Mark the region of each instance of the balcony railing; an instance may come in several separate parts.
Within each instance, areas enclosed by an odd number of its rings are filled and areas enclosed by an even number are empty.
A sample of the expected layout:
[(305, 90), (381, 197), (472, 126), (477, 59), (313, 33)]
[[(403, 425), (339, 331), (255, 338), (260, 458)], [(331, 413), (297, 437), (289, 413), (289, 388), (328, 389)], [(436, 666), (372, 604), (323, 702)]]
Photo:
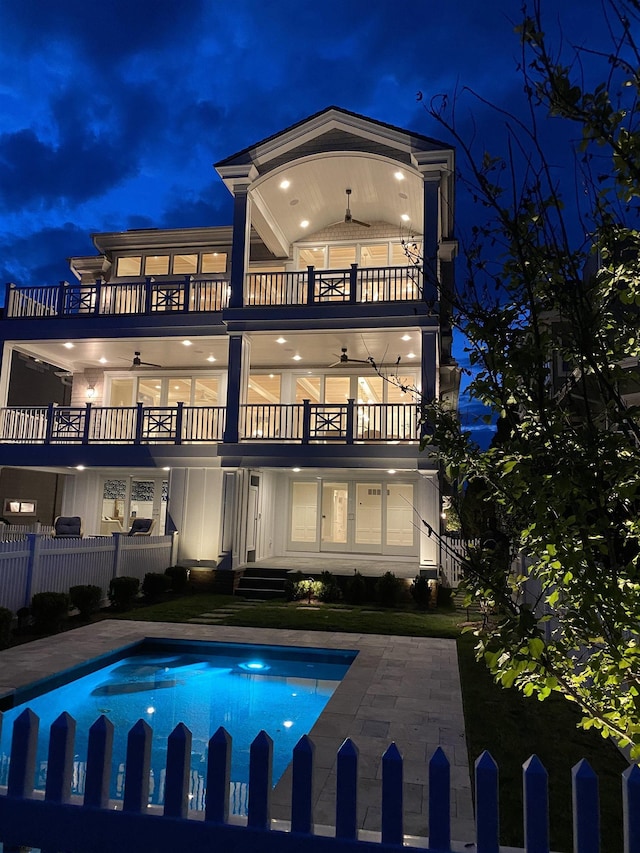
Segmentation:
[[(128, 407), (104, 407), (87, 404), (83, 408), (52, 405), (45, 407), (9, 407), (0, 409), (0, 443), (61, 445), (68, 444), (166, 444), (223, 443), (226, 411), (224, 406), (187, 406), (179, 402), (176, 406), (152, 407), (139, 405)], [(389, 404), (358, 404), (352, 399), (343, 404), (316, 404), (307, 400), (300, 404), (265, 404), (240, 406), (239, 441), (261, 441), (305, 444), (335, 442), (346, 444), (365, 442), (405, 442), (419, 440), (419, 419), (417, 405)]]
[[(63, 281), (59, 286), (19, 287), (13, 284), (8, 285), (5, 301), (5, 317), (10, 318), (40, 318), (133, 315), (162, 315), (180, 313), (219, 312), (229, 306), (230, 284), (226, 278), (197, 279), (190, 276), (174, 281), (156, 280), (84, 283), (71, 284)], [(313, 267), (295, 272), (250, 273), (246, 276), (244, 302), (245, 306), (300, 306), (337, 303), (393, 303), (419, 300), (422, 295), (422, 271), (413, 265), (375, 268), (360, 268), (354, 264), (347, 270), (318, 270)]]
[(23, 288), (10, 284), (5, 298), (6, 317), (13, 318), (132, 315), (148, 315), (174, 313), (215, 312), (223, 310), (227, 305), (229, 298), (229, 281), (225, 279), (195, 279), (186, 275), (183, 280), (169, 281), (155, 281), (149, 278), (145, 281), (112, 283), (74, 284), (63, 282), (59, 286), (27, 287)]
[(296, 305), (309, 305), (334, 302), (343, 303), (400, 302), (419, 300), (422, 295), (422, 271), (414, 265), (373, 268), (353, 264), (350, 268), (338, 270), (319, 270), (310, 265), (305, 271), (262, 273), (250, 273), (246, 276), (245, 291), (245, 304), (259, 306)]

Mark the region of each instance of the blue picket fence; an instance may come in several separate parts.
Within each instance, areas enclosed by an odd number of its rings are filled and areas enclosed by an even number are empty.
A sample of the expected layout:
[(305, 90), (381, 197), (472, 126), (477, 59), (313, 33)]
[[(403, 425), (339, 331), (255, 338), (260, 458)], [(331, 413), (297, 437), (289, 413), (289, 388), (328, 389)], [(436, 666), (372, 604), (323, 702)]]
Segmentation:
[[(51, 725), (44, 796), (34, 793), (39, 719), (27, 708), (14, 722), (7, 789), (0, 797), (0, 837), (6, 853), (22, 846), (40, 847), (43, 853), (98, 853), (137, 853), (141, 850), (163, 853), (232, 850), (236, 853), (255, 853), (256, 849), (270, 853), (344, 853), (355, 849), (368, 853), (389, 853), (403, 845), (403, 761), (393, 742), (382, 756), (381, 829), (379, 840), (364, 839), (357, 828), (358, 747), (348, 738), (337, 752), (335, 830), (330, 833), (314, 830), (313, 809), (314, 742), (304, 735), (293, 750), (291, 823), (271, 822), (272, 761), (273, 743), (268, 734), (261, 732), (250, 745), (248, 812), (246, 820), (228, 817), (232, 741), (227, 731), (220, 727), (209, 741), (205, 814), (189, 816), (188, 802), (191, 732), (180, 723), (168, 738), (163, 814), (149, 807), (149, 789), (152, 729), (141, 719), (128, 733), (123, 803), (120, 810), (109, 806), (109, 791), (114, 726), (103, 714), (89, 730), (84, 800), (71, 797), (74, 751), (75, 721), (65, 712)], [(403, 851), (450, 851), (450, 766), (445, 754), (439, 747), (429, 761), (428, 843), (404, 844)], [(548, 787), (546, 770), (534, 755), (523, 765), (524, 823), (525, 850), (529, 853), (549, 853)], [(596, 853), (600, 850), (598, 779), (584, 759), (573, 768), (573, 795), (574, 853)], [(487, 751), (479, 757), (475, 764), (477, 853), (499, 853), (498, 766)], [(634, 764), (623, 773), (624, 853), (640, 853), (640, 768)]]

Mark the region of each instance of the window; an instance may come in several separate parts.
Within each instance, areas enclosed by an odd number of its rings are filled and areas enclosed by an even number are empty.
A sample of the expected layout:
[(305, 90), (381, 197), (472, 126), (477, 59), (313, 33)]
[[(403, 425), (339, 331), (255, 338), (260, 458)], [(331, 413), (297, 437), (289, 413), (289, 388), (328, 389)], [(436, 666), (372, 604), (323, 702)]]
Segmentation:
[(163, 255), (161, 256), (149, 256), (145, 258), (145, 263), (144, 274), (147, 276), (162, 275), (167, 275), (169, 271), (169, 255)]
[(299, 266), (304, 269), (308, 266), (313, 266), (318, 269), (324, 268), (325, 264), (325, 247), (313, 247), (315, 248), (304, 249), (300, 249), (299, 256)]
[(202, 258), (201, 269), (202, 273), (222, 273), (226, 272), (226, 265), (227, 257), (226, 253), (221, 253), (216, 252), (212, 253), (203, 253), (201, 257)]
[(388, 265), (388, 244), (377, 244), (361, 247), (360, 261), (360, 265), (366, 267), (383, 267)]
[(280, 393), (280, 386), (281, 376), (278, 374), (251, 374), (249, 380), (247, 396), (247, 404), (277, 404), (281, 402)]
[(134, 256), (130, 257), (122, 257), (118, 258), (116, 268), (116, 276), (126, 276), (130, 277), (135, 276), (140, 276), (141, 264), (141, 256)]
[(329, 246), (329, 254), (328, 269), (345, 269), (350, 268), (351, 264), (356, 263), (356, 245)]
[(181, 255), (173, 255), (173, 274), (190, 274), (194, 275), (197, 273), (198, 261), (198, 254), (185, 254)]

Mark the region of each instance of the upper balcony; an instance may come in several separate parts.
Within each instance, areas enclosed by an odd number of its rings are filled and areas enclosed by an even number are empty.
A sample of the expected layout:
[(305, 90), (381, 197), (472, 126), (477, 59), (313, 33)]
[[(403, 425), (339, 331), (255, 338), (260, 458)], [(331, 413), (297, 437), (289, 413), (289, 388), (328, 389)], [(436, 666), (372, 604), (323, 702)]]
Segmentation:
[[(229, 306), (231, 284), (226, 276), (199, 278), (186, 276), (181, 279), (120, 280), (116, 283), (62, 283), (57, 286), (24, 287), (8, 284), (5, 299), (5, 318), (12, 319), (88, 317), (133, 315), (144, 316), (220, 312)], [(259, 307), (306, 306), (326, 304), (357, 304), (413, 302), (422, 299), (422, 270), (415, 266), (360, 267), (355, 263), (346, 269), (322, 270), (310, 266), (301, 271), (248, 273), (245, 277), (243, 306)]]

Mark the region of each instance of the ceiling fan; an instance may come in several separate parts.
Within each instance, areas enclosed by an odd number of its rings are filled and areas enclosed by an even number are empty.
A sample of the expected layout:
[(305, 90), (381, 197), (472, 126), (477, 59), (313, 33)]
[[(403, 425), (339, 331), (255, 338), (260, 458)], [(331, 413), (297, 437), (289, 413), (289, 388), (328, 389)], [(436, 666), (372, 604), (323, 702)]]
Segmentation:
[(363, 360), (350, 358), (347, 353), (347, 347), (341, 347), (341, 355), (337, 358), (339, 359), (327, 367), (332, 368), (340, 365), (353, 364), (370, 364), (372, 359), (367, 359)]
[(141, 360), (141, 351), (135, 351), (132, 363), (129, 369), (132, 370), (142, 367), (148, 367), (159, 368), (162, 366), (158, 364), (146, 362)]
[(350, 195), (352, 194), (352, 190), (349, 187), (345, 190), (347, 198), (347, 204), (345, 213), (344, 220), (340, 220), (340, 223), (354, 224), (359, 225), (365, 227), (370, 227), (370, 224), (354, 218), (352, 215), (350, 208)]

